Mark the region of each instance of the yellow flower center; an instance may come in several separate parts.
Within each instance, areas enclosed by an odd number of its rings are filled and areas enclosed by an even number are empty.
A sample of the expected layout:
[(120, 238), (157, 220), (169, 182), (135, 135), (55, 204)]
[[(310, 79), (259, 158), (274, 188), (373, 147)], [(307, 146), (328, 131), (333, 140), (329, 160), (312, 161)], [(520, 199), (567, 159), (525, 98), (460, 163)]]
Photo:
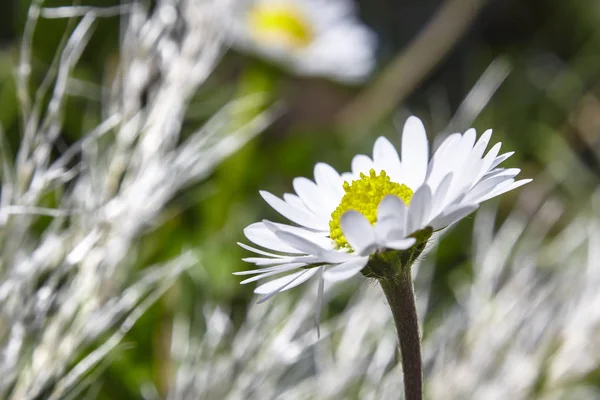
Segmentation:
[(392, 182), (384, 170), (378, 176), (372, 168), (368, 176), (362, 173), (360, 175), (360, 179), (352, 181), (352, 183), (344, 182), (343, 186), (345, 193), (339, 205), (333, 212), (329, 223), (330, 229), (330, 238), (336, 242), (338, 249), (346, 248), (351, 249), (343, 234), (340, 223), (341, 217), (346, 211), (355, 210), (365, 216), (372, 225), (376, 223), (377, 219), (377, 209), (382, 199), (386, 196), (392, 194), (397, 196), (401, 199), (408, 205), (413, 195), (413, 191), (405, 185)]
[(292, 49), (300, 49), (309, 45), (313, 38), (313, 32), (308, 22), (302, 12), (289, 2), (273, 3), (258, 1), (254, 7), (250, 10), (249, 17), (249, 23), (251, 31), (256, 40), (272, 45), (283, 46)]

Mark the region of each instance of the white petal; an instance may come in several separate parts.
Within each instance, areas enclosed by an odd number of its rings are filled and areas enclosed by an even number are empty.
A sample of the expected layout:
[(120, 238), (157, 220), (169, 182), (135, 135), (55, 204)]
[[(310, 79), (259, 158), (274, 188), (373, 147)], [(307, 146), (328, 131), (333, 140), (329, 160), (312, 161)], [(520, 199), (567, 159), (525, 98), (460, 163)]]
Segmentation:
[(473, 128), (471, 128), (466, 130), (461, 140), (461, 147), (465, 147), (464, 148), (469, 150), (469, 154), (473, 148), (475, 144), (476, 136), (476, 130)]
[(470, 214), (478, 208), (479, 204), (461, 204), (450, 207), (438, 216), (431, 221), (428, 226), (432, 227), (434, 231), (441, 229), (449, 225), (454, 223)]
[[(333, 3), (338, 4), (343, 2), (337, 1), (294, 1), (293, 5), (304, 6), (301, 10), (307, 12), (313, 11), (307, 17), (313, 17), (308, 19), (310, 28), (315, 34), (314, 40), (306, 47), (293, 52), (287, 51), (282, 51), (279, 58), (285, 60), (289, 66), (302, 75), (324, 75), (346, 83), (359, 83), (364, 80), (374, 67), (374, 61), (375, 35), (361, 24), (356, 23), (350, 11), (335, 19), (327, 18), (326, 7)], [(270, 1), (270, 3), (281, 3), (281, 1)]]
[[(464, 172), (464, 168), (472, 153), (475, 143), (476, 133), (474, 129), (468, 129), (458, 142), (454, 144), (445, 158), (444, 163), (438, 162), (439, 168), (444, 172), (439, 172), (435, 175), (437, 179), (441, 179), (439, 174), (453, 173), (453, 179), (446, 195), (446, 203), (449, 203), (453, 199), (460, 195), (461, 184), (463, 181), (461, 178)], [(432, 180), (430, 183), (432, 190), (436, 190), (437, 188)]]
[(284, 193), (283, 196), (283, 200), (293, 207), (294, 207), (305, 213), (309, 213), (308, 214), (312, 213), (297, 195), (289, 193)]
[(462, 168), (472, 151), (474, 146), (476, 137), (476, 130), (471, 128), (467, 130), (461, 138), (455, 153), (451, 156), (450, 161), (450, 165), (446, 166), (446, 168), (449, 168), (449, 172), (453, 172), (456, 176), (460, 172)]
[(491, 138), (493, 132), (492, 129), (488, 129), (481, 135), (475, 146), (473, 151), (477, 153), (479, 158), (481, 158), (487, 147)]
[(402, 182), (403, 178), (400, 160), (398, 153), (394, 147), (386, 137), (379, 137), (375, 143), (373, 153), (373, 160), (378, 169), (385, 170), (390, 179), (395, 182)]
[(482, 156), (489, 141), (492, 131), (487, 129), (481, 137), (470, 153), (460, 173), (455, 181), (453, 181), (451, 192), (450, 191), (448, 201), (450, 202), (455, 198), (472, 188), (477, 182), (476, 180), (483, 166), (483, 161)]
[(260, 267), (267, 266), (279, 266), (285, 264), (298, 262), (302, 263), (307, 264), (318, 262), (319, 258), (312, 256), (303, 256), (298, 257), (276, 258), (250, 257), (242, 258), (242, 261), (255, 264)]
[(267, 300), (277, 293), (293, 288), (310, 279), (318, 270), (318, 268), (310, 268), (310, 269), (301, 271), (287, 276), (270, 281), (257, 287), (253, 292), (257, 294), (266, 294), (259, 299), (259, 304)]
[(288, 255), (284, 255), (263, 251), (265, 250), (258, 249), (240, 242), (237, 242), (238, 245), (246, 250), (248, 250), (258, 254), (270, 257), (281, 258), (286, 258), (287, 256)]
[(302, 226), (317, 230), (325, 231), (329, 230), (327, 221), (321, 220), (314, 215), (302, 211), (294, 207), (270, 193), (265, 191), (261, 191), (259, 192), (265, 201), (274, 209), (282, 215), (292, 221)]
[(501, 146), (501, 142), (496, 143), (484, 157), (482, 166), (480, 171), (477, 176), (476, 181), (478, 181), (492, 168), (492, 164), (500, 150)]
[(495, 158), (490, 167), (490, 169), (494, 168), (504, 161), (510, 157), (514, 154), (514, 151), (512, 151), (503, 154)]
[(302, 201), (310, 211), (320, 219), (328, 219), (331, 213), (336, 208), (337, 204), (332, 205), (333, 203), (332, 199), (330, 199), (328, 194), (320, 189), (315, 183), (308, 179), (303, 177), (298, 177), (293, 180), (293, 185), (294, 189)]
[(499, 175), (501, 176), (495, 176), (491, 178), (486, 179), (477, 184), (466, 196), (465, 200), (469, 202), (482, 202), (478, 199), (485, 197), (490, 193), (496, 190), (496, 188), (508, 181), (514, 182), (511, 176)]
[(330, 196), (336, 200), (338, 204), (344, 194), (343, 185), (343, 181), (338, 172), (332, 167), (324, 163), (318, 163), (315, 165), (314, 172), (315, 180), (321, 189), (329, 191)]
[(360, 179), (359, 178), (359, 176), (356, 176), (352, 173), (349, 172), (345, 172), (341, 174), (342, 181), (350, 183), (354, 180)]
[(404, 183), (414, 191), (424, 180), (427, 172), (428, 158), (428, 142), (425, 129), (423, 123), (417, 117), (411, 116), (407, 120), (404, 126), (402, 137), (402, 145), (401, 149), (402, 155), (402, 162), (404, 178)]
[(449, 173), (444, 177), (434, 193), (432, 203), (432, 208), (430, 217), (436, 216), (443, 208), (446, 203), (446, 199), (449, 188), (450, 188), (453, 177), (453, 173)]
[(368, 261), (368, 257), (357, 257), (355, 258), (333, 267), (331, 267), (324, 272), (324, 279), (331, 281), (339, 281), (347, 279), (355, 275), (361, 271), (366, 265)]
[(518, 168), (510, 168), (506, 169), (502, 168), (497, 168), (487, 173), (483, 178), (483, 180), (486, 180), (495, 177), (502, 176), (510, 178), (514, 177), (519, 174), (521, 170)]
[(386, 195), (381, 201), (378, 207), (377, 214), (378, 221), (389, 218), (403, 218), (407, 208), (406, 204), (402, 199), (395, 195)]
[(350, 246), (354, 249), (356, 253), (361, 254), (366, 249), (373, 245), (376, 241), (374, 229), (368, 220), (360, 212), (353, 210), (349, 210), (342, 215), (340, 221), (340, 225), (345, 238)]
[(248, 275), (260, 274), (277, 270), (280, 270), (286, 266), (292, 264), (298, 266), (298, 267), (308, 265), (304, 263), (290, 263), (288, 264), (280, 265), (263, 268), (253, 269), (255, 270), (249, 270), (239, 271), (233, 272), (233, 275), (239, 276)]
[(267, 269), (261, 273), (250, 278), (248, 278), (240, 282), (240, 284), (245, 284), (253, 282), (271, 276), (279, 274), (300, 268), (306, 265), (301, 263), (291, 263), (280, 266)]
[(407, 236), (420, 229), (423, 228), (422, 223), (428, 220), (431, 209), (431, 204), (432, 196), (431, 191), (428, 185), (423, 185), (414, 193), (409, 206), (407, 215), (406, 232)]
[(315, 257), (315, 259), (310, 262), (314, 263), (322, 262), (327, 263), (341, 263), (354, 256), (351, 254), (339, 251), (331, 250), (331, 240), (327, 238), (330, 248), (325, 248), (319, 245), (314, 239), (307, 235), (302, 236), (290, 230), (288, 225), (285, 230), (280, 228), (279, 225), (267, 221), (263, 221), (266, 227), (273, 232), (276, 236), (278, 238), (287, 244), (305, 253)]
[(435, 191), (443, 178), (452, 171), (449, 171), (450, 160), (456, 153), (460, 144), (462, 136), (458, 133), (455, 133), (448, 136), (442, 143), (436, 151), (432, 158), (432, 159), (428, 174), (427, 181), (433, 191)]
[(271, 293), (275, 291), (280, 291), (284, 287), (292, 282), (300, 276), (310, 270), (303, 270), (292, 274), (279, 278), (272, 280), (261, 285), (255, 288), (254, 293), (259, 294), (266, 294)]
[(277, 238), (275, 234), (265, 227), (264, 223), (261, 222), (250, 225), (244, 229), (245, 236), (253, 243), (264, 248), (291, 254), (303, 254), (300, 251)]
[(318, 276), (319, 282), (318, 280), (317, 299), (317, 308), (315, 318), (316, 316), (317, 336), (319, 339), (320, 335), (320, 322), (321, 312), (323, 307), (324, 289), (324, 280), (323, 273), (326, 267), (318, 267)]
[(304, 238), (316, 244), (320, 247), (324, 249), (333, 249), (334, 245), (333, 241), (328, 237), (330, 231), (324, 232), (316, 232), (309, 230), (305, 228), (288, 225), (287, 224), (275, 223), (268, 221), (272, 224), (276, 226), (278, 230), (281, 230), (292, 233), (296, 235)]
[(290, 232), (279, 229), (273, 224), (266, 221), (263, 221), (266, 227), (272, 230), (276, 237), (298, 250), (305, 254), (316, 256), (320, 255), (324, 250), (320, 246), (308, 239), (295, 234)]
[(386, 248), (391, 248), (397, 250), (404, 250), (408, 249), (415, 244), (416, 240), (415, 238), (408, 238), (404, 239), (396, 240), (391, 240), (386, 243)]
[(393, 218), (385, 218), (377, 221), (373, 227), (375, 235), (375, 244), (379, 247), (384, 247), (392, 231), (396, 230), (400, 232), (401, 228), (403, 232), (403, 227), (399, 228), (397, 223), (395, 222)]
[(377, 214), (377, 222), (374, 227), (377, 238), (377, 242), (384, 244), (389, 238), (390, 233), (393, 231), (396, 236), (404, 237), (406, 218), (406, 213), (407, 207), (403, 200), (394, 195), (388, 195), (383, 198), (378, 207)]
[(532, 181), (532, 179), (523, 179), (515, 182), (511, 182), (509, 185), (503, 186), (505, 185), (499, 186), (492, 192), (485, 196), (479, 200), (481, 202), (485, 201), (502, 194), (515, 189), (528, 183)]
[[(354, 157), (352, 161), (351, 166), (352, 172), (355, 178), (355, 179), (359, 179), (360, 173), (364, 173), (365, 175), (369, 174), (370, 169), (375, 169), (375, 166), (373, 162), (369, 157), (365, 155), (359, 154)], [(380, 171), (375, 171), (378, 172)]]

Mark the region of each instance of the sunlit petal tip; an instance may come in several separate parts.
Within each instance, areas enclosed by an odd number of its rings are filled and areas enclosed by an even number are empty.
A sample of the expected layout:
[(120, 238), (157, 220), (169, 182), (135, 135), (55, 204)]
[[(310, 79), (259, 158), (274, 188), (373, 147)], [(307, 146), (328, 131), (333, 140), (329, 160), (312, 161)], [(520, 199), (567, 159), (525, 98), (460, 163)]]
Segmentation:
[(478, 156), (480, 157), (483, 153), (488, 145), (492, 135), (492, 129), (486, 129), (488, 130), (484, 131), (477, 141), (476, 146), (476, 148), (480, 149), (479, 152)]
[(412, 127), (416, 127), (424, 132), (425, 132), (425, 129), (423, 124), (421, 120), (416, 116), (412, 115), (407, 118), (407, 119), (405, 123), (405, 130), (407, 125), (412, 128)]
[(373, 148), (373, 158), (375, 161), (379, 161), (388, 155), (388, 153), (397, 153), (396, 149), (390, 141), (385, 136), (381, 136), (376, 139)]
[(476, 129), (474, 128), (469, 128), (464, 132), (463, 137), (475, 138), (477, 134), (476, 133)]
[[(368, 174), (370, 170), (374, 168), (375, 166), (371, 158), (363, 154), (358, 154), (352, 159), (351, 166), (352, 172), (357, 178), (361, 173)], [(375, 171), (378, 172), (380, 171)]]
[(491, 148), (486, 155), (486, 156), (490, 154), (490, 153), (495, 154), (494, 157), (495, 158), (499, 152), (501, 148), (502, 144), (502, 142), (496, 142)]
[(403, 167), (411, 173), (405, 173), (405, 177), (406, 185), (414, 191), (423, 181), (426, 175), (428, 167), (429, 151), (429, 146), (426, 133), (425, 128), (421, 120), (411, 115), (407, 120), (404, 126), (402, 137), (401, 160)]
[(398, 152), (394, 145), (385, 137), (381, 136), (375, 142), (373, 149), (373, 161), (377, 169), (385, 171), (391, 179), (397, 182), (401, 182), (403, 178), (402, 168)]
[[(323, 162), (317, 162), (313, 170), (313, 174), (316, 182), (322, 185), (338, 183), (338, 179), (340, 178), (340, 174), (335, 168), (328, 164)], [(332, 182), (332, 179), (336, 181)]]
[(510, 151), (510, 152), (505, 153), (496, 157), (493, 161), (490, 167), (490, 169), (492, 169), (496, 167), (509, 158), (516, 153), (514, 151)]

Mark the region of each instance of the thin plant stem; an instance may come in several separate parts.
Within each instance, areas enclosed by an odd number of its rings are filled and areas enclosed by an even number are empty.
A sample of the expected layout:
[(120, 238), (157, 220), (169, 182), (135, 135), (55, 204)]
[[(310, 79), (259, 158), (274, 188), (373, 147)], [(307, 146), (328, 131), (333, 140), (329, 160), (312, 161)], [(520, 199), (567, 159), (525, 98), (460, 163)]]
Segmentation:
[(418, 319), (410, 267), (405, 267), (400, 269), (399, 273), (393, 278), (387, 277), (379, 280), (382, 288), (388, 301), (389, 306), (392, 312), (398, 335), (403, 369), (405, 398), (407, 400), (422, 400), (422, 363), (421, 358)]

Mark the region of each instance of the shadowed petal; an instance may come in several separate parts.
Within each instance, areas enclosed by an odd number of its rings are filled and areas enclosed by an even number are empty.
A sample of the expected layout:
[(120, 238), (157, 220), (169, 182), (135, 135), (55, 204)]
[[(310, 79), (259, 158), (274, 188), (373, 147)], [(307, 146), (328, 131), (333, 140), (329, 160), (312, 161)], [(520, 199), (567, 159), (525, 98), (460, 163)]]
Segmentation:
[(279, 274), (300, 268), (306, 265), (301, 263), (291, 263), (280, 266), (271, 268), (264, 271), (250, 278), (248, 278), (240, 282), (240, 284), (245, 284), (253, 282), (270, 276)]
[(386, 243), (386, 248), (391, 248), (397, 250), (405, 250), (411, 247), (412, 246), (416, 243), (416, 239), (414, 238), (405, 238), (407, 239), (395, 240), (391, 240)]
[(432, 197), (431, 190), (427, 185), (422, 185), (415, 193), (412, 198), (407, 212), (406, 233), (408, 235), (422, 228), (422, 223), (426, 222), (430, 214)]
[(368, 257), (358, 257), (328, 269), (324, 273), (324, 279), (331, 281), (338, 281), (345, 280), (355, 275), (361, 271), (366, 265), (368, 261)]
[(434, 231), (441, 229), (456, 222), (465, 217), (473, 212), (478, 208), (478, 204), (464, 204), (450, 207), (441, 214), (432, 220), (428, 225), (432, 227)]
[(348, 243), (359, 254), (365, 249), (374, 244), (376, 241), (374, 229), (367, 219), (360, 213), (351, 209), (343, 214), (340, 220), (341, 229)]
[(300, 271), (268, 282), (257, 287), (253, 292), (257, 294), (266, 294), (259, 299), (259, 304), (267, 300), (277, 293), (293, 288), (303, 283), (312, 277), (316, 273), (318, 272), (318, 268), (311, 268), (311, 269)]

